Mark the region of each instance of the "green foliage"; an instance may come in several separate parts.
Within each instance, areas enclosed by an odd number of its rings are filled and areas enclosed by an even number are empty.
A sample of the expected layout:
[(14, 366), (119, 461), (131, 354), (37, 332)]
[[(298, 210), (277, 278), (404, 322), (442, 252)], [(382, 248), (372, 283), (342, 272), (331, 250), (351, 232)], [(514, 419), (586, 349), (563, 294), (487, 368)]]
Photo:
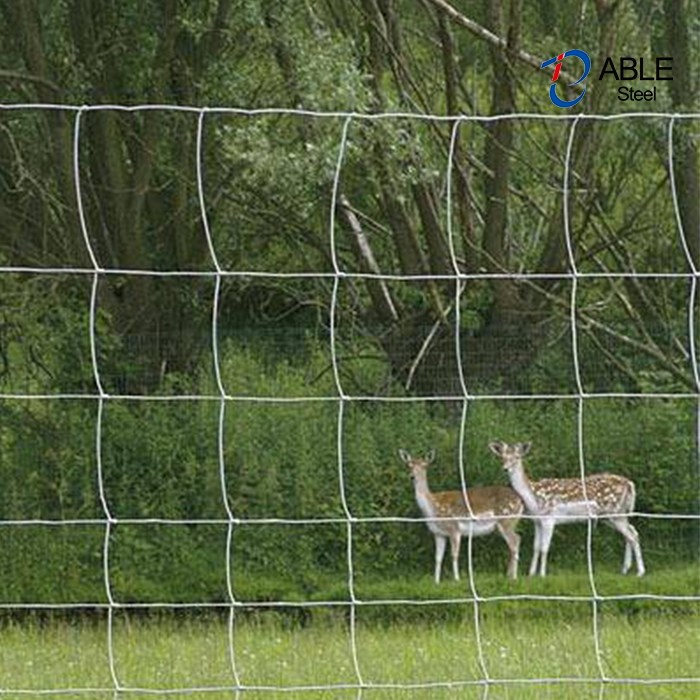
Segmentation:
[[(100, 456), (107, 507), (117, 522), (110, 535), (109, 570), (116, 599), (139, 601), (227, 601), (226, 565), (230, 555), (234, 594), (241, 599), (306, 599), (328, 595), (347, 600), (347, 530), (340, 484), (341, 470), (347, 507), (355, 518), (351, 541), (355, 581), (363, 596), (400, 576), (426, 576), (432, 571), (433, 540), (422, 522), (374, 522), (373, 518), (419, 517), (410, 479), (396, 452), (400, 447), (419, 454), (435, 448), (439, 456), (429, 475), (433, 490), (460, 489), (459, 433), (461, 418), (460, 402), (347, 402), (339, 409), (326, 346), (311, 341), (297, 358), (275, 363), (269, 355), (230, 341), (222, 352), (222, 381), (239, 395), (279, 397), (264, 401), (227, 401), (223, 421), (223, 498), (219, 446), (220, 405), (215, 384), (205, 376), (192, 389), (213, 399), (194, 401), (133, 401), (115, 398), (104, 401)], [(98, 491), (95, 433), (97, 417), (95, 401), (57, 400), (53, 401), (4, 401), (0, 406), (0, 520), (43, 519), (60, 521), (105, 518)], [(696, 407), (690, 400), (587, 400), (583, 415), (585, 471), (613, 471), (633, 479), (637, 486), (637, 510), (661, 515), (698, 513), (699, 476), (693, 442)], [(0, 599), (14, 602), (104, 600), (103, 567), (104, 524), (2, 527)], [(576, 401), (479, 401), (468, 404), (463, 463), (466, 484), (507, 483), (499, 462), (486, 448), (489, 440), (531, 441), (534, 449), (526, 464), (532, 477), (580, 475)], [(637, 519), (649, 571), (656, 575), (674, 563), (697, 561), (699, 531), (693, 520)], [(586, 526), (558, 527), (550, 560), (551, 573), (586, 570)], [(497, 535), (473, 541), (474, 571), (504, 586), (507, 549)], [(618, 535), (600, 524), (592, 530), (594, 560), (606, 569), (618, 570), (624, 549)], [(522, 572), (531, 554), (531, 524), (523, 521)], [(567, 575), (551, 579), (562, 595), (573, 594), (573, 578)], [(227, 556), (227, 503), (234, 518), (245, 521), (235, 525)], [(374, 372), (374, 362), (360, 360), (357, 372)], [(427, 578), (422, 584), (430, 596), (437, 593)], [(136, 525), (124, 519), (157, 519)], [(185, 522), (158, 525), (158, 518)], [(614, 573), (606, 581), (628, 581)], [(405, 594), (417, 594), (409, 582)], [(440, 591), (454, 591), (447, 582)]]

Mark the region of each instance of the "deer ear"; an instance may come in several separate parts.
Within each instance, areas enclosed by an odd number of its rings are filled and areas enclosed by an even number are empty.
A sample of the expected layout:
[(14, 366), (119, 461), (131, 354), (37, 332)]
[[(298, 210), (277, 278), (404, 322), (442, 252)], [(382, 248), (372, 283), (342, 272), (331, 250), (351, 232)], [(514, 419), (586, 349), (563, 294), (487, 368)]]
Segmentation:
[(489, 448), (495, 455), (502, 456), (504, 444), (500, 441), (494, 441), (489, 443)]
[(426, 456), (426, 462), (431, 463), (435, 460), (436, 456), (436, 451), (437, 450), (433, 449)]
[(525, 442), (527, 443), (522, 443), (520, 446), (520, 452), (521, 456), (523, 456), (527, 455), (530, 451), (531, 447), (531, 443), (529, 442)]
[(411, 459), (409, 453), (405, 450), (403, 449), (399, 449), (398, 452), (400, 458), (404, 463), (408, 463)]

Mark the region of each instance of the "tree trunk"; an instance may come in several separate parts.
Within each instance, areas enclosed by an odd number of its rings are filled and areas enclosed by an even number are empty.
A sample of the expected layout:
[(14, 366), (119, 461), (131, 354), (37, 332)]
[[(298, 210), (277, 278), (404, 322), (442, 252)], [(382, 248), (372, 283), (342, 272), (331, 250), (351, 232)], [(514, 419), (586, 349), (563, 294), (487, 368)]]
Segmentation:
[[(687, 123), (679, 119), (674, 126), (674, 152), (673, 157), (678, 205), (686, 244), (696, 270), (700, 268), (700, 143), (696, 135), (694, 139), (689, 136)], [(695, 77), (695, 89), (690, 63), (691, 53), (688, 40), (688, 0), (665, 0), (664, 5), (666, 24), (667, 55), (673, 56), (673, 79), (670, 83), (673, 111), (678, 113), (697, 111), (700, 90), (697, 86), (698, 76)]]

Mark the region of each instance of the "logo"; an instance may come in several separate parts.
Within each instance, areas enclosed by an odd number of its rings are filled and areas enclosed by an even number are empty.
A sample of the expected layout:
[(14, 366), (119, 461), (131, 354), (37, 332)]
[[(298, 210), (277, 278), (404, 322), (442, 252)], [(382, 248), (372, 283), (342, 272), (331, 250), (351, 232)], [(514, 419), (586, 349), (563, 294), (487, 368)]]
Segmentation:
[[(638, 66), (636, 57), (623, 56), (619, 58), (619, 73), (612, 57), (607, 57), (600, 74), (599, 81), (612, 75), (616, 82), (626, 81), (631, 82), (639, 81), (636, 86), (619, 86), (618, 91), (618, 100), (623, 101), (655, 101), (657, 97), (657, 91), (656, 84), (645, 89), (645, 81), (656, 81), (673, 80), (672, 75), (664, 75), (672, 72), (673, 57), (655, 57), (655, 72), (647, 74), (645, 70), (644, 57), (639, 57)], [(647, 65), (652, 61), (647, 58)]]
[(562, 100), (556, 93), (556, 82), (559, 76), (561, 67), (561, 62), (565, 57), (574, 56), (582, 60), (584, 67), (584, 71), (581, 77), (576, 81), (569, 85), (576, 85), (585, 79), (589, 73), (591, 66), (591, 60), (587, 53), (578, 49), (571, 49), (542, 63), (541, 69), (556, 62), (556, 65), (549, 92), (550, 98), (554, 105), (563, 108), (569, 108), (575, 105), (581, 100), (585, 93), (586, 87), (583, 85), (583, 90), (579, 96), (573, 100)]

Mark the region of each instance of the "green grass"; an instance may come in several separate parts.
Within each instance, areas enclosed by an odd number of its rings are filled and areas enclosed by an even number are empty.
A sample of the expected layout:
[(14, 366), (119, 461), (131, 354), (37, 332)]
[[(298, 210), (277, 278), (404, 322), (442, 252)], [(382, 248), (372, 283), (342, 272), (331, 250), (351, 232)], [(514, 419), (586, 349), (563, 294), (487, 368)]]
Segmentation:
[[(229, 686), (233, 681), (228, 654), (228, 632), (226, 616), (158, 615), (136, 616), (117, 610), (112, 631), (115, 666), (121, 686), (146, 690)], [(337, 609), (324, 608), (304, 627), (276, 611), (260, 611), (238, 619), (235, 628), (235, 657), (241, 681), (248, 686), (290, 686), (356, 683), (347, 618)], [(549, 609), (546, 600), (538, 616), (517, 614), (520, 602), (514, 601), (489, 609), (489, 604), (481, 605), (480, 624), (484, 661), (492, 679), (597, 678), (598, 672), (590, 603), (571, 602)], [(362, 606), (357, 613), (357, 645), (359, 665), (365, 682), (380, 685), (473, 681), (482, 678), (471, 604), (461, 604), (470, 611), (461, 621), (395, 622), (378, 623), (364, 613), (374, 606)], [(104, 620), (70, 620), (27, 618), (5, 622), (0, 629), (0, 689), (8, 690), (112, 687), (107, 650), (107, 628)], [(697, 678), (700, 674), (700, 609), (697, 603), (685, 602), (685, 614), (655, 608), (627, 616), (601, 606), (599, 617), (600, 649), (605, 672), (612, 678)], [(496, 684), (490, 689), (489, 700), (599, 698), (599, 684), (573, 681), (543, 685)], [(605, 691), (605, 700), (700, 697), (700, 683), (680, 683), (651, 686), (611, 684)], [(483, 688), (476, 686), (424, 689), (377, 688), (365, 691), (362, 700), (483, 698)], [(241, 698), (357, 698), (356, 691), (337, 688), (331, 691), (302, 692), (246, 691)], [(196, 692), (185, 697), (196, 699), (231, 699), (234, 694), (223, 692)], [(112, 694), (92, 692), (68, 697), (111, 699)], [(130, 693), (124, 697), (146, 699), (145, 693)], [(37, 700), (41, 695), (29, 693), (21, 697)]]
[[(654, 569), (642, 578), (632, 575), (622, 576), (617, 569), (599, 565), (595, 566), (593, 582), (597, 594), (601, 596), (646, 595), (681, 596), (700, 596), (700, 564), (696, 562), (674, 565), (665, 565)], [(561, 567), (553, 571), (546, 577), (528, 577), (524, 572), (514, 581), (507, 579), (502, 573), (474, 570), (474, 582), (479, 597), (512, 596), (571, 596), (588, 597), (594, 594), (585, 564), (575, 569)], [(395, 580), (382, 581), (358, 580), (358, 595), (369, 598), (398, 597), (402, 591), (407, 597), (437, 596), (455, 597), (469, 593), (469, 571), (462, 571), (462, 581), (456, 583), (447, 575), (437, 589), (430, 576), (424, 576), (416, 582)]]
[[(595, 590), (599, 596), (700, 596), (700, 561), (677, 564), (656, 562), (643, 578), (632, 575), (622, 576), (617, 569), (606, 565), (596, 565), (594, 578)], [(234, 580), (234, 592), (237, 600), (248, 602), (279, 601), (349, 601), (347, 573), (333, 575), (314, 574), (304, 581), (275, 577), (235, 575)], [(365, 601), (468, 599), (472, 597), (467, 566), (463, 563), (460, 582), (453, 581), (446, 566), (441, 584), (436, 586), (431, 575), (408, 574), (403, 577), (385, 578), (356, 571), (354, 576), (356, 597)], [(525, 576), (523, 572), (515, 582), (507, 579), (502, 572), (474, 569), (476, 591), (481, 598), (512, 596), (572, 596), (589, 598), (593, 593), (585, 564), (574, 569), (558, 566), (546, 578)], [(665, 612), (674, 607), (682, 611), (687, 601), (674, 601), (632, 600), (605, 601), (607, 608), (627, 613), (646, 611), (657, 605)], [(521, 614), (527, 607), (536, 612), (545, 604), (549, 606), (548, 610), (570, 603), (559, 603), (555, 600), (541, 601), (523, 601), (519, 602)], [(380, 620), (386, 610), (385, 606), (376, 606)], [(499, 607), (500, 603), (488, 602), (491, 609)], [(414, 621), (415, 614), (399, 620)], [(396, 616), (392, 614), (389, 619), (396, 620)]]
[[(446, 579), (437, 587), (428, 575), (386, 579), (356, 573), (355, 595), (363, 602), (356, 611), (358, 661), (365, 683), (387, 686), (440, 682), (456, 686), (425, 688), (374, 687), (363, 691), (362, 700), (483, 699), (483, 686), (462, 684), (483, 679), (468, 572), (464, 565), (462, 582)], [(594, 679), (600, 676), (594, 636), (590, 581), (585, 568), (572, 570), (559, 566), (546, 579), (524, 576), (510, 582), (500, 572), (475, 570), (483, 660), (493, 679)], [(658, 600), (647, 596), (700, 596), (700, 565), (694, 563), (655, 565), (646, 577), (623, 576), (607, 565), (595, 566), (595, 587), (600, 596), (639, 595), (638, 599), (602, 600), (596, 605), (601, 658), (605, 672), (611, 678), (665, 679), (700, 678), (700, 602), (691, 600)], [(248, 686), (352, 685), (356, 683), (347, 605), (315, 607), (257, 608), (237, 612), (235, 631), (235, 659), (242, 683)], [(226, 614), (137, 614), (118, 609), (114, 614), (113, 641), (115, 668), (121, 686), (145, 690), (226, 687), (232, 684)], [(104, 616), (14, 615), (0, 618), (0, 689), (13, 698), (12, 690), (41, 690), (73, 688), (107, 689), (113, 687), (108, 660), (107, 627)], [(347, 575), (309, 574), (307, 581), (235, 577), (236, 596), (240, 601), (348, 602)], [(543, 684), (494, 683), (487, 700), (600, 699), (600, 684), (573, 681)], [(698, 699), (700, 682), (656, 685), (608, 684), (603, 700)], [(239, 699), (310, 698), (357, 699), (356, 689), (336, 688), (330, 691), (280, 691), (246, 690)], [(230, 692), (210, 691), (184, 694), (186, 698), (214, 700), (236, 697)], [(112, 700), (113, 693), (96, 691), (59, 696)], [(132, 691), (122, 697), (145, 700), (154, 696)], [(36, 700), (46, 695), (28, 693), (16, 696)], [(559, 600), (559, 596), (579, 597), (584, 600)], [(412, 605), (389, 601), (414, 601)]]

